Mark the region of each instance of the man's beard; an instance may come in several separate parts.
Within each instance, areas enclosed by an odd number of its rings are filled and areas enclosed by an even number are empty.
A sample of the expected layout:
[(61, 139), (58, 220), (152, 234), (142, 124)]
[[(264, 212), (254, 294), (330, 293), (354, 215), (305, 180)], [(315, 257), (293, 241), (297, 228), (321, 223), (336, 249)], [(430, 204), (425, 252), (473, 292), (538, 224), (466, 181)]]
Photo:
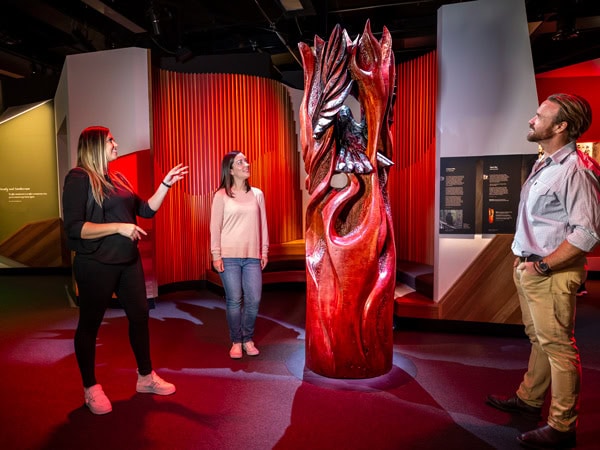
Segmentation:
[(538, 142), (549, 139), (553, 136), (550, 130), (539, 130), (531, 129), (530, 134), (529, 132), (526, 139), (530, 142)]

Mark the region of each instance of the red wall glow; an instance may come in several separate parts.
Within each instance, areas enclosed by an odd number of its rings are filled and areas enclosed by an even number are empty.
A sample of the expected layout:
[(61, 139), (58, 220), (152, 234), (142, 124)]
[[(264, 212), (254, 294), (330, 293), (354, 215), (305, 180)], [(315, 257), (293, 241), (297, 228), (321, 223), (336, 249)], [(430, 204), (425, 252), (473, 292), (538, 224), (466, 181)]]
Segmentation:
[[(592, 123), (588, 131), (581, 136), (579, 142), (596, 142), (600, 141), (600, 121), (596, 118), (600, 116), (600, 89), (598, 89), (598, 76), (576, 77), (550, 77), (538, 76), (536, 80), (539, 101), (542, 102), (551, 94), (559, 92), (564, 92), (583, 96), (590, 103), (593, 118)], [(533, 110), (531, 116), (535, 114)]]
[(390, 170), (389, 189), (390, 201), (393, 214), (397, 259), (429, 264), (433, 264), (435, 181), (436, 153), (435, 144), (435, 110), (437, 86), (437, 72), (436, 53), (432, 52), (423, 56), (397, 66), (397, 94), (392, 131), (394, 142), (394, 158), (395, 166)]
[(209, 225), (212, 196), (220, 181), (220, 166), (223, 155), (232, 150), (242, 150), (251, 164), (251, 184), (263, 190), (266, 202), (270, 242), (279, 243), (302, 238), (300, 171), (293, 107), (286, 88), (280, 82), (251, 76), (224, 74), (184, 74), (160, 70), (153, 73), (153, 118), (154, 182), (159, 183), (169, 169), (180, 162), (190, 166), (190, 172), (187, 178), (174, 187), (155, 219), (155, 235), (156, 277), (159, 285), (192, 280), (203, 280), (210, 267), (210, 242)]

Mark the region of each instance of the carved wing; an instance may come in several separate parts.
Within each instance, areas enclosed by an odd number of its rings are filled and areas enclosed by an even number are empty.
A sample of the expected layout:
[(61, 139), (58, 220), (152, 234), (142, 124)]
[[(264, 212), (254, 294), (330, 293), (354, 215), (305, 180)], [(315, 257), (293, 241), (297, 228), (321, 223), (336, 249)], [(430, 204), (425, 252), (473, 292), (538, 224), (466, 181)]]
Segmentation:
[(322, 68), (317, 88), (320, 93), (312, 92), (318, 96), (318, 101), (312, 118), (313, 138), (318, 139), (322, 136), (325, 130), (331, 126), (338, 112), (352, 88), (352, 79), (347, 69), (349, 56), (352, 44), (346, 32), (337, 24), (332, 33), (331, 38), (324, 46), (321, 53), (316, 55), (319, 61), (318, 65)]

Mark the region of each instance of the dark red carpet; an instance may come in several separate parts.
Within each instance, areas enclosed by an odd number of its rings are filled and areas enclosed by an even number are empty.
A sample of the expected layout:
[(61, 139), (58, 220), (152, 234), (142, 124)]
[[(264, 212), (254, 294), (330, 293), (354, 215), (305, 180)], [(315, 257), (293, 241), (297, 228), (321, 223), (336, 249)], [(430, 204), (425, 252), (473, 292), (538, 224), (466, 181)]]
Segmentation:
[[(184, 291), (161, 296), (151, 312), (152, 355), (155, 368), (162, 377), (176, 384), (177, 393), (166, 397), (135, 393), (135, 363), (127, 339), (127, 321), (121, 309), (109, 309), (99, 335), (97, 355), (97, 377), (113, 404), (113, 413), (95, 417), (83, 405), (83, 396), (72, 345), (78, 310), (69, 305), (65, 288), (71, 280), (63, 275), (43, 276), (1, 275), (0, 280), (0, 354), (1, 368), (0, 449), (105, 450), (136, 449), (260, 449), (366, 449), (517, 449), (516, 435), (537, 425), (518, 420), (484, 404), (487, 393), (511, 394), (515, 390), (527, 363), (528, 341), (513, 329), (481, 328), (474, 334), (473, 327), (431, 322), (403, 321), (395, 333), (394, 366), (390, 374), (371, 380), (329, 380), (304, 369), (304, 291), (296, 287), (270, 287), (264, 294), (255, 340), (262, 354), (236, 361), (230, 359), (223, 298), (213, 291)], [(600, 436), (600, 345), (600, 281), (589, 281), (587, 296), (580, 298), (577, 333), (584, 369), (580, 426), (578, 432), (578, 449), (597, 449)]]

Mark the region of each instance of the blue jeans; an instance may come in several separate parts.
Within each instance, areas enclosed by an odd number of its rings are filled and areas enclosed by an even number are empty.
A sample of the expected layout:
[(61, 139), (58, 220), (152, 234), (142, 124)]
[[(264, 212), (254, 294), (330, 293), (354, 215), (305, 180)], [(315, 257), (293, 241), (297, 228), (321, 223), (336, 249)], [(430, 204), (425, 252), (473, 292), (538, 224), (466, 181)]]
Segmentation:
[(262, 273), (260, 259), (252, 258), (223, 258), (224, 271), (219, 274), (224, 287), (226, 300), (226, 316), (229, 328), (231, 343), (244, 343), (253, 340), (255, 324), (262, 292)]

